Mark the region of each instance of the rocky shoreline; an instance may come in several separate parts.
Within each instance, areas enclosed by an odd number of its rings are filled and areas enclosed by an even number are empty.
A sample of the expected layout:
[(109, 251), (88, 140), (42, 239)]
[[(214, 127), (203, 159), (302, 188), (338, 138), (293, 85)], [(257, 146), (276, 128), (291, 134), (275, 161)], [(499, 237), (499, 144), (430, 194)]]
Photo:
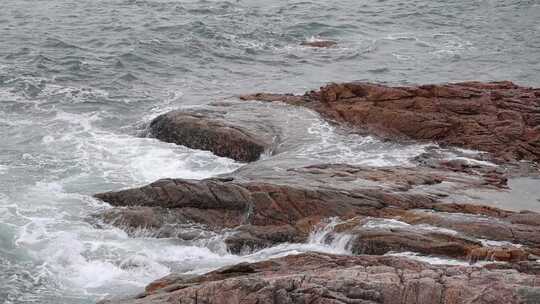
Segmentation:
[[(278, 157), (283, 151), (279, 127), (262, 123), (263, 119), (235, 119), (235, 106), (217, 104), (219, 110), (175, 111), (159, 116), (150, 123), (149, 133), (158, 139), (208, 151), (246, 163), (244, 167), (230, 174), (204, 180), (164, 179), (142, 187), (98, 194), (94, 197), (115, 206), (96, 216), (105, 223), (130, 231), (150, 230), (155, 237), (189, 239), (198, 237), (181, 229), (182, 225), (195, 225), (203, 231), (214, 233), (227, 232), (224, 242), (231, 253), (242, 254), (285, 243), (305, 243), (317, 231), (324, 230), (321, 241), (325, 243), (342, 242), (349, 255), (307, 253), (258, 262), (230, 266), (199, 276), (171, 275), (149, 285), (144, 293), (132, 299), (106, 300), (102, 303), (455, 303), (540, 303), (540, 216), (539, 209), (525, 211), (496, 207), (480, 197), (464, 198), (467, 191), (489, 191), (497, 193), (509, 190), (508, 180), (520, 176), (536, 179), (540, 174), (540, 89), (521, 87), (510, 82), (468, 83), (396, 87), (365, 83), (331, 84), (303, 95), (261, 93), (241, 96), (240, 107), (258, 102), (270, 102), (269, 107), (287, 104), (309, 108), (350, 134), (368, 134), (392, 142), (435, 142), (437, 147), (411, 160), (411, 166), (364, 166), (345, 163), (283, 164), (278, 170), (258, 159)], [(471, 266), (432, 265), (398, 255), (412, 253), (424, 256), (463, 261)], [(445, 157), (443, 148), (454, 148), (453, 158)], [(487, 153), (478, 153), (463, 149), (479, 150)]]
[(540, 122), (540, 115), (538, 103), (540, 96), (540, 89), (521, 87), (507, 81), (489, 83), (469, 82), (441, 85), (425, 85), (413, 87), (392, 87), (367, 83), (330, 84), (317, 91), (308, 92), (301, 96), (262, 93), (240, 96), (245, 100), (280, 101), (313, 109), (325, 117), (339, 123), (344, 123), (357, 128), (362, 128), (365, 132), (394, 140), (402, 138), (424, 141), (434, 141), (443, 146), (455, 146), (489, 152), (495, 157), (505, 161), (522, 159), (540, 162), (540, 135), (538, 129)]

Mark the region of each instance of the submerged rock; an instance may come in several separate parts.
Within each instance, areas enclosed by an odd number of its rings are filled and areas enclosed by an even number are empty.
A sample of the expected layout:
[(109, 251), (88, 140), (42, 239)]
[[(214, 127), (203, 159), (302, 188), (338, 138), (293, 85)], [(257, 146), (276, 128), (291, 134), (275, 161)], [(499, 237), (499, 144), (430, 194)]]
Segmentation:
[(209, 117), (205, 115), (197, 113), (189, 113), (181, 111), (173, 111), (159, 116), (150, 123), (149, 129), (151, 134), (162, 141), (179, 144), (195, 149), (208, 150), (219, 156), (231, 158), (238, 161), (245, 162), (251, 162), (257, 160), (265, 150), (269, 148), (272, 143), (264, 141), (262, 137), (256, 135), (244, 127), (230, 123), (220, 119)]
[(135, 304), (186, 303), (265, 303), (272, 304), (299, 303), (361, 303), (400, 304), (404, 303), (427, 304), (437, 303), (442, 304), (467, 303), (501, 304), (536, 303), (540, 302), (540, 285), (535, 275), (519, 272), (515, 269), (487, 269), (453, 266), (434, 266), (404, 258), (388, 256), (359, 256), (353, 257), (311, 253), (291, 256), (250, 264), (244, 263), (227, 267), (199, 276), (169, 276), (152, 283), (146, 288), (146, 292), (135, 299), (101, 302), (101, 304), (114, 304), (131, 303)]
[(337, 46), (337, 42), (329, 40), (308, 40), (310, 41), (305, 41), (300, 44), (303, 46), (318, 48), (328, 48)]
[(393, 87), (367, 83), (354, 82), (352, 83), (330, 84), (317, 91), (308, 92), (303, 96), (284, 95), (280, 99), (278, 94), (258, 94), (241, 96), (245, 100), (262, 100), (272, 101), (281, 100), (288, 103), (305, 106), (315, 110), (331, 120), (360, 128), (369, 133), (392, 139), (411, 139), (436, 142), (445, 146), (455, 146), (488, 152), (503, 160), (528, 160), (540, 162), (540, 89), (521, 87), (510, 82), (495, 82), (489, 83), (469, 82), (441, 85), (428, 85), (405, 87)]

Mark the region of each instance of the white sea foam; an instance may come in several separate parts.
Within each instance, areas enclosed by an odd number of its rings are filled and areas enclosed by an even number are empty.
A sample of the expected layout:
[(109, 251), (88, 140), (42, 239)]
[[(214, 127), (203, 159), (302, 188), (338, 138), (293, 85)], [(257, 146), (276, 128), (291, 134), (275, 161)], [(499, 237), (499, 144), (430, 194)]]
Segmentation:
[(368, 221), (364, 224), (362, 226), (366, 228), (384, 228), (388, 229), (397, 228), (405, 228), (412, 227), (412, 225), (393, 219), (384, 219), (380, 218), (382, 219), (372, 219)]
[(426, 209), (417, 209), (413, 211), (419, 213), (436, 213), (444, 215), (444, 217), (452, 218), (456, 218), (462, 221), (480, 222), (500, 223), (504, 224), (505, 222), (499, 218), (491, 217), (479, 214), (473, 214), (453, 212), (452, 213), (446, 212), (440, 212), (432, 210)]
[(296, 154), (316, 158), (329, 162), (336, 163), (345, 163), (355, 165), (362, 165), (373, 166), (412, 165), (410, 160), (416, 156), (422, 154), (429, 145), (418, 144), (412, 145), (403, 145), (383, 142), (371, 136), (363, 136), (356, 134), (344, 134), (332, 126), (327, 122), (317, 117), (308, 128), (308, 133), (316, 139), (313, 144), (302, 147)]
[(170, 111), (180, 109), (181, 105), (179, 102), (184, 95), (183, 91), (177, 90), (172, 90), (167, 93), (167, 98), (163, 100), (163, 102), (153, 106), (145, 112), (141, 118), (140, 125), (145, 125), (158, 116), (162, 114), (166, 113)]
[(434, 226), (427, 224), (418, 224), (420, 225), (415, 225), (416, 228), (424, 230), (436, 232), (451, 235), (455, 235), (459, 234), (459, 232), (455, 230), (451, 229)]
[(450, 157), (450, 159), (457, 160), (462, 160), (466, 162), (467, 164), (472, 165), (479, 165), (484, 166), (497, 167), (498, 165), (488, 161), (484, 161), (471, 158), (463, 157)]
[(305, 40), (307, 41), (305, 42), (312, 43), (317, 42), (328, 41), (328, 39), (324, 39), (318, 36), (311, 36)]
[[(177, 244), (173, 240), (144, 238), (130, 238), (121, 230), (114, 228), (96, 229), (82, 221), (74, 220), (71, 214), (61, 213), (54, 216), (55, 209), (25, 210), (19, 208), (18, 214), (28, 222), (21, 228), (15, 242), (16, 246), (26, 249), (31, 256), (43, 266), (41, 274), (52, 278), (58, 284), (78, 292), (93, 293), (116, 293), (115, 288), (121, 287), (124, 292), (133, 292), (152, 281), (165, 275), (174, 270), (191, 271), (205, 268), (209, 270), (228, 264), (234, 263), (240, 260), (238, 256), (234, 256), (220, 250), (215, 252), (206, 247)], [(57, 194), (56, 202), (65, 203), (76, 198), (68, 193)], [(30, 200), (42, 192), (30, 193)]]
[(19, 94), (13, 93), (10, 89), (4, 88), (0, 88), (0, 102), (13, 101), (23, 101), (23, 100)]
[(194, 178), (198, 179), (232, 171), (238, 168), (242, 165), (229, 159), (216, 156), (209, 152), (191, 149), (173, 144), (161, 142), (155, 139), (134, 137), (129, 135), (113, 133), (95, 128), (92, 124), (100, 118), (95, 114), (90, 115), (74, 114), (63, 112), (59, 112), (55, 118), (64, 122), (71, 126), (72, 132), (64, 134), (59, 137), (48, 136), (45, 140), (48, 145), (63, 146), (70, 149), (69, 153), (78, 156), (80, 166), (84, 166), (84, 170), (98, 175), (102, 175), (105, 180), (115, 183), (124, 183), (131, 180), (130, 185), (150, 182), (160, 178), (173, 177)]
[[(319, 231), (312, 234), (311, 242), (304, 244), (282, 244), (261, 250), (244, 256), (233, 255), (221, 250), (214, 251), (205, 246), (175, 245), (172, 240), (143, 239), (131, 239), (121, 233), (110, 236), (104, 239), (99, 237), (99, 233), (90, 230), (74, 232), (49, 231), (42, 229), (36, 233), (46, 238), (46, 244), (41, 250), (33, 251), (36, 256), (45, 257), (45, 263), (48, 271), (55, 275), (62, 285), (88, 292), (95, 290), (102, 292), (112, 292), (115, 287), (121, 286), (127, 290), (141, 287), (156, 279), (165, 275), (172, 271), (195, 274), (201, 274), (223, 266), (244, 262), (256, 262), (269, 259), (308, 252), (317, 252), (337, 254), (346, 254), (351, 253), (346, 249), (349, 238), (345, 235), (327, 243), (321, 235), (325, 235), (329, 230)], [(30, 239), (26, 236), (20, 235), (19, 244)], [(91, 233), (86, 238), (85, 233)], [(37, 239), (34, 234), (31, 239)]]
[(276, 258), (291, 255), (299, 254), (309, 252), (316, 252), (334, 254), (350, 254), (350, 252), (341, 245), (346, 242), (342, 241), (340, 245), (333, 242), (329, 244), (321, 243), (312, 243), (300, 244), (296, 243), (292, 244), (288, 243), (281, 244), (258, 251), (249, 255), (243, 257), (244, 261), (252, 262), (264, 260), (271, 258)]
[(465, 162), (470, 165), (476, 165), (485, 166), (496, 167), (498, 166), (494, 163), (487, 161), (477, 159), (480, 155), (487, 153), (480, 151), (451, 147), (453, 148), (446, 150), (441, 149), (438, 151), (444, 159), (449, 160), (461, 160)]
[(21, 161), (32, 168), (46, 168), (48, 173), (42, 180), (12, 194), (9, 201), (18, 201), (15, 206), (2, 205), (0, 212), (4, 224), (16, 229), (14, 246), (25, 251), (38, 266), (33, 276), (46, 278), (45, 283), (61, 286), (60, 290), (71, 290), (76, 294), (84, 294), (125, 293), (135, 292), (148, 283), (176, 269), (174, 265), (183, 265), (189, 270), (217, 267), (238, 261), (238, 257), (224, 252), (225, 247), (220, 240), (209, 240), (200, 246), (177, 244), (171, 240), (161, 240), (142, 237), (131, 238), (123, 231), (112, 227), (96, 228), (86, 221), (89, 215), (108, 206), (80, 192), (90, 194), (110, 188), (117, 188), (147, 183), (163, 177), (204, 178), (234, 170), (241, 165), (229, 159), (217, 157), (211, 153), (160, 142), (154, 139), (134, 137), (100, 129), (97, 125), (102, 119), (99, 111), (85, 114), (56, 110), (49, 121), (38, 121), (33, 124), (47, 130), (47, 134), (33, 144), (40, 148), (33, 149), (21, 156)]
[(337, 225), (343, 222), (337, 218), (330, 218), (327, 223), (312, 232), (309, 236), (308, 240), (308, 244), (321, 246), (330, 248), (333, 253), (347, 254), (351, 254), (350, 246), (354, 236), (346, 233), (336, 233), (334, 230)]
[(391, 256), (404, 257), (419, 261), (428, 263), (434, 265), (441, 265), (460, 266), (481, 267), (485, 265), (495, 263), (493, 262), (485, 261), (481, 261), (471, 265), (469, 262), (462, 260), (440, 257), (431, 256), (427, 256), (412, 252), (401, 252), (397, 253), (393, 252), (385, 255)]
[(61, 102), (72, 104), (77, 103), (81, 103), (96, 100), (109, 98), (109, 93), (106, 91), (88, 87), (82, 87), (62, 86), (49, 83), (45, 87), (40, 93), (40, 95), (45, 96), (49, 99), (54, 98), (55, 102), (63, 103)]
[[(424, 57), (427, 55), (439, 58), (450, 56), (458, 55), (474, 48), (473, 43), (453, 34), (441, 33), (426, 34), (420, 35), (413, 33), (393, 33), (385, 36), (382, 40), (402, 47), (397, 50), (404, 51), (397, 53), (392, 53), (398, 60), (409, 60)], [(416, 52), (408, 52), (412, 48), (420, 50)]]
[(490, 247), (514, 247), (519, 248), (523, 247), (523, 245), (510, 242), (506, 241), (499, 241), (484, 239), (478, 239), (482, 244), (483, 246)]
[(362, 225), (362, 227), (369, 228), (376, 228), (389, 229), (402, 228), (416, 230), (434, 232), (446, 234), (451, 235), (456, 235), (460, 232), (450, 229), (434, 226), (428, 224), (424, 224), (412, 225), (398, 220), (392, 219), (374, 218), (376, 219), (371, 219)]

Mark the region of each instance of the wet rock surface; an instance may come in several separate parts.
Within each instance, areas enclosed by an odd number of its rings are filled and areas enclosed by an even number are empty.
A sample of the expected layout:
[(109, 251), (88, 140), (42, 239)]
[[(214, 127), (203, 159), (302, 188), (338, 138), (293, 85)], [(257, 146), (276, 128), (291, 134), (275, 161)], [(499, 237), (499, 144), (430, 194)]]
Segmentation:
[(447, 228), (456, 230), (477, 238), (500, 241), (506, 241), (517, 244), (529, 245), (540, 249), (540, 214), (531, 212), (513, 213), (502, 213), (497, 216), (488, 216), (475, 213), (468, 214), (437, 212), (422, 210), (415, 210), (404, 213), (399, 219), (411, 224), (427, 224), (439, 227)]
[(523, 160), (540, 161), (540, 89), (521, 87), (510, 82), (483, 83), (479, 82), (466, 82), (453, 84), (395, 87), (366, 83), (353, 83), (331, 84), (301, 96), (272, 94), (258, 94), (241, 96), (245, 100), (282, 101), (311, 108), (332, 120), (361, 128), (366, 132), (392, 139), (401, 139), (405, 138), (426, 141), (434, 141), (442, 145), (454, 146), (490, 152), (495, 156), (507, 160)]
[[(516, 213), (487, 207), (444, 203), (441, 199), (455, 189), (488, 187), (498, 189), (498, 183), (492, 184), (482, 174), (474, 175), (454, 171), (419, 167), (361, 167), (339, 164), (329, 164), (290, 169), (278, 182), (266, 180), (255, 181), (250, 178), (249, 171), (243, 176), (241, 171), (234, 176), (202, 180), (164, 179), (140, 188), (97, 194), (96, 197), (120, 208), (108, 210), (102, 215), (105, 221), (131, 231), (151, 228), (157, 231), (156, 236), (168, 236), (167, 226), (190, 223), (202, 225), (215, 232), (228, 229), (234, 232), (224, 240), (230, 251), (236, 253), (255, 250), (286, 242), (304, 242), (322, 219), (336, 217), (346, 221), (355, 218), (385, 218), (396, 219), (412, 225), (426, 224), (435, 227), (453, 229), (462, 236), (411, 227), (393, 227), (389, 230), (378, 227), (364, 228), (359, 221), (346, 232), (354, 237), (351, 250), (356, 253), (383, 254), (392, 251), (409, 251), (467, 259), (475, 248), (486, 247), (474, 239), (484, 239), (504, 241), (531, 246), (525, 251), (536, 254), (540, 245), (540, 216), (536, 213)], [(442, 184), (454, 186), (439, 189)]]
[[(473, 194), (483, 192), (502, 193), (510, 190), (512, 177), (540, 176), (536, 162), (540, 161), (540, 90), (521, 87), (509, 82), (487, 83), (468, 82), (456, 84), (409, 87), (393, 87), (362, 83), (332, 84), (301, 96), (286, 94), (259, 94), (241, 97), (263, 101), (280, 101), (309, 108), (344, 126), (345, 132), (355, 133), (359, 131), (398, 141), (434, 141), (442, 145), (428, 148), (402, 166), (374, 166), (314, 161), (308, 157), (289, 160), (279, 156), (296, 150), (303, 135), (294, 124), (288, 129), (272, 126), (265, 117), (282, 103), (241, 103), (253, 107), (266, 107), (259, 115), (250, 109), (238, 116), (238, 104), (215, 103), (221, 110), (171, 112), (154, 119), (149, 130), (159, 139), (201, 149), (249, 163), (233, 173), (202, 180), (166, 178), (142, 187), (101, 193), (94, 196), (114, 206), (97, 215), (102, 224), (120, 227), (132, 235), (147, 235), (188, 241), (220, 235), (229, 253), (244, 255), (281, 244), (296, 243), (316, 243), (338, 248), (343, 255), (307, 253), (253, 263), (243, 263), (200, 275), (172, 274), (149, 285), (145, 293), (136, 298), (103, 303), (454, 303), (538, 303), (540, 299), (539, 271), (540, 247), (540, 213), (532, 211), (512, 211), (520, 208), (501, 208), (490, 206)], [(437, 258), (467, 266), (432, 265), (414, 260), (415, 256)], [(310, 114), (295, 112), (291, 118), (310, 120)], [(262, 151), (273, 150), (269, 159), (259, 159)], [(283, 132), (298, 132), (291, 142)], [(445, 146), (451, 146), (486, 151), (482, 153)]]
[(149, 130), (153, 136), (163, 141), (186, 146), (195, 149), (208, 150), (219, 156), (228, 157), (243, 162), (249, 162), (257, 160), (272, 143), (271, 141), (265, 141), (263, 137), (252, 132), (245, 127), (233, 124), (218, 118), (214, 118), (202, 113), (191, 113), (183, 111), (171, 111), (156, 118), (150, 123)]
[(252, 264), (241, 264), (220, 269), (201, 276), (190, 277), (172, 276), (166, 277), (148, 286), (145, 293), (132, 300), (105, 301), (101, 303), (289, 303), (382, 303), (386, 304), (409, 303), (423, 304), (478, 303), (504, 304), (517, 303), (536, 303), (540, 300), (539, 293), (540, 287), (536, 275), (521, 273), (513, 269), (488, 269), (465, 267), (449, 267), (433, 266), (403, 258), (383, 256), (363, 256), (349, 257), (311, 253), (290, 256)]

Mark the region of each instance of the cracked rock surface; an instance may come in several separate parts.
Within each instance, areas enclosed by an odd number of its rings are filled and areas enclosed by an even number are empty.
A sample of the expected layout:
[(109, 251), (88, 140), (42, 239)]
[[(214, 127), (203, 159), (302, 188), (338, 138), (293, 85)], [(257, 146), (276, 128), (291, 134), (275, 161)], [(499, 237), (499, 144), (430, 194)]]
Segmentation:
[(441, 267), (397, 257), (383, 256), (358, 256), (350, 257), (311, 253), (280, 258), (251, 264), (245, 263), (223, 268), (200, 276), (168, 276), (149, 285), (144, 293), (134, 300), (103, 301), (102, 304), (121, 304), (180, 303), (184, 304), (205, 303), (266, 303), (271, 304), (312, 303), (407, 304), (489, 304), (531, 304), (540, 302), (540, 283), (535, 275), (518, 272), (514, 269), (491, 269), (467, 267)]

